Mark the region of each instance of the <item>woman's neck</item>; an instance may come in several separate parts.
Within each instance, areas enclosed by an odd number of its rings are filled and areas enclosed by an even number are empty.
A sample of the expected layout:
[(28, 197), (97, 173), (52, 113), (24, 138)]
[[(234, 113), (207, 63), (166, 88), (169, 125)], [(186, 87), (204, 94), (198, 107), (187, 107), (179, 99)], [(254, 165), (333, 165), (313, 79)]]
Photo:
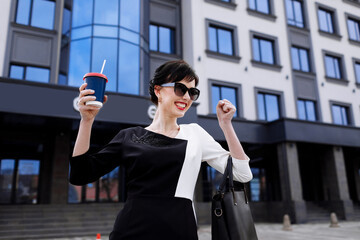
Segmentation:
[(166, 116), (159, 111), (159, 108), (156, 112), (156, 113), (152, 122), (146, 129), (159, 133), (166, 135), (174, 135), (174, 132), (178, 133), (179, 127), (177, 123), (177, 118), (173, 118)]

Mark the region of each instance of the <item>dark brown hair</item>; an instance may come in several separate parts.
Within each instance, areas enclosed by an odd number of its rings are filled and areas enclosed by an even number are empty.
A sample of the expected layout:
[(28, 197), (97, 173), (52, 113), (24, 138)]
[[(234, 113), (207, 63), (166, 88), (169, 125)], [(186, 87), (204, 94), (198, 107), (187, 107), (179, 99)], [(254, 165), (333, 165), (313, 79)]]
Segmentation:
[(197, 86), (199, 81), (198, 77), (193, 69), (183, 60), (176, 60), (172, 61), (168, 61), (157, 68), (152, 79), (149, 84), (149, 92), (152, 102), (156, 105), (158, 105), (158, 99), (154, 91), (155, 85), (160, 85), (171, 82), (176, 82), (180, 81), (184, 79), (189, 82), (195, 80), (195, 86)]

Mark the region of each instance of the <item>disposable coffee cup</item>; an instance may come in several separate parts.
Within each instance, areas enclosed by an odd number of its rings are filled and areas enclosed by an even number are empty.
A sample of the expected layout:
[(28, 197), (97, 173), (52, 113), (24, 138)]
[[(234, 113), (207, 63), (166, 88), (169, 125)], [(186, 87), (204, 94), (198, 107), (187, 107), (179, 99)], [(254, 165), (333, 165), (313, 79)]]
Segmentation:
[(87, 100), (86, 105), (90, 105), (100, 107), (104, 106), (103, 105), (105, 89), (106, 84), (108, 81), (107, 77), (103, 74), (99, 73), (88, 73), (84, 75), (83, 79), (87, 84), (86, 89), (91, 89), (95, 91), (95, 93), (86, 96), (94, 96), (97, 98), (93, 101), (88, 101)]

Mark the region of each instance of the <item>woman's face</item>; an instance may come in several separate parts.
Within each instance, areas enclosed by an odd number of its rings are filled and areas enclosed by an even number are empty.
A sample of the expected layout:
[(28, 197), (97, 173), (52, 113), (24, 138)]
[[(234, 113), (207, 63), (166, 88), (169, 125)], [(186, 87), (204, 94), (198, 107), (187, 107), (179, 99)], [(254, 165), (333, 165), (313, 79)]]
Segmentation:
[[(190, 108), (193, 101), (191, 100), (188, 92), (186, 92), (184, 96), (177, 96), (174, 91), (174, 87), (160, 87), (158, 91), (158, 108), (161, 112), (161, 113), (165, 114), (169, 117), (173, 117), (178, 118), (183, 117), (188, 109)], [(183, 84), (188, 88), (194, 88), (195, 86), (195, 82), (194, 80), (190, 82), (187, 81), (183, 79), (177, 83), (181, 83)]]

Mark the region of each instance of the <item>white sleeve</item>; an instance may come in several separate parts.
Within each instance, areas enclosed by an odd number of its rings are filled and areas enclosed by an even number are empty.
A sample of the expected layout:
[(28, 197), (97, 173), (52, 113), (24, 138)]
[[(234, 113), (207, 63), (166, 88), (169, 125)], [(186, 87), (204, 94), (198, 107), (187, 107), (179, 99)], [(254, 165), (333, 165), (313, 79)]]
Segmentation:
[[(226, 167), (228, 157), (230, 153), (224, 149), (222, 147), (219, 143), (214, 140), (212, 136), (207, 133), (203, 128), (196, 124), (197, 131), (200, 143), (202, 150), (202, 161), (205, 161), (212, 167), (223, 174)], [(233, 158), (233, 172), (234, 180), (241, 182), (248, 182), (253, 178), (252, 173), (249, 164), (250, 159), (247, 156), (247, 159), (241, 160)]]

